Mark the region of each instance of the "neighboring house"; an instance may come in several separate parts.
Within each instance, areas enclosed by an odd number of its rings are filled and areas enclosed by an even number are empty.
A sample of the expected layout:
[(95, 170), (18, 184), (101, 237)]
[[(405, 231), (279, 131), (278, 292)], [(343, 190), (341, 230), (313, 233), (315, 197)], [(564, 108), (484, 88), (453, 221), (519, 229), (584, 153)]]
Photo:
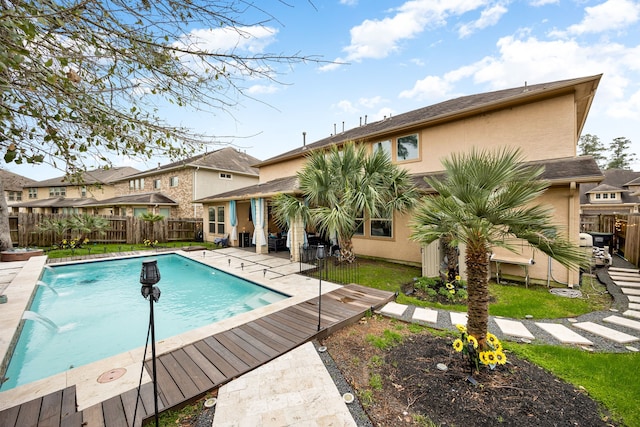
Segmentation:
[[(204, 238), (209, 241), (230, 231), (232, 245), (243, 245), (247, 234), (253, 235), (257, 252), (267, 252), (267, 233), (288, 232), (292, 259), (298, 259), (296, 245), (302, 243), (302, 224), (290, 224), (290, 230), (277, 230), (269, 214), (269, 198), (280, 192), (298, 194), (295, 173), (303, 167), (308, 152), (352, 141), (368, 145), (371, 150), (384, 150), (393, 162), (407, 169), (427, 194), (431, 191), (421, 178), (442, 171), (441, 161), (452, 153), (467, 151), (473, 147), (491, 149), (507, 146), (519, 147), (528, 161), (545, 167), (544, 177), (550, 181), (551, 186), (539, 200), (540, 204), (549, 205), (553, 210), (555, 222), (577, 243), (579, 238), (579, 187), (585, 183), (598, 183), (603, 177), (592, 157), (577, 157), (577, 145), (601, 76), (596, 76), (532, 85), (461, 97), (360, 126), (284, 153), (257, 164), (260, 169), (260, 183), (246, 188), (213, 195), (196, 200), (206, 206), (204, 221), (210, 223)], [(423, 275), (436, 275), (442, 257), (436, 244), (423, 248), (409, 239), (411, 214), (395, 214), (388, 218), (363, 218), (363, 231), (352, 240), (356, 254), (423, 265)], [(501, 268), (503, 273), (522, 276), (522, 266), (526, 267), (532, 279), (540, 281), (557, 280), (571, 286), (578, 283), (578, 272), (564, 268), (522, 242), (516, 242), (518, 254), (513, 256), (500, 251), (493, 252), (503, 261)], [(246, 234), (240, 238), (243, 228)]]
[(20, 212), (60, 214), (89, 213), (98, 213), (89, 205), (97, 200), (112, 197), (116, 194), (112, 183), (117, 180), (140, 171), (130, 167), (113, 167), (108, 169), (99, 169), (83, 172), (81, 181), (77, 182), (71, 181), (67, 177), (63, 176), (41, 181), (33, 181), (29, 186), (25, 186), (22, 196), (22, 202), (15, 205), (19, 208)]
[(604, 237), (611, 234), (611, 250), (624, 255), (628, 216), (640, 214), (640, 172), (618, 169), (603, 170), (604, 178), (599, 184), (587, 184), (580, 188), (581, 197), (580, 206), (581, 231), (591, 233), (604, 233)]
[(248, 186), (258, 182), (258, 169), (252, 166), (260, 160), (234, 148), (227, 147), (178, 161), (124, 177), (113, 182), (114, 197), (91, 202), (90, 206), (105, 214), (136, 216), (146, 212), (158, 214), (168, 217), (199, 218), (203, 216), (202, 204), (193, 201), (204, 196)]
[(18, 212), (16, 205), (22, 202), (23, 198), (23, 189), (32, 185), (35, 181), (29, 178), (4, 170), (0, 168), (0, 179), (3, 183), (5, 200), (6, 200), (10, 212)]

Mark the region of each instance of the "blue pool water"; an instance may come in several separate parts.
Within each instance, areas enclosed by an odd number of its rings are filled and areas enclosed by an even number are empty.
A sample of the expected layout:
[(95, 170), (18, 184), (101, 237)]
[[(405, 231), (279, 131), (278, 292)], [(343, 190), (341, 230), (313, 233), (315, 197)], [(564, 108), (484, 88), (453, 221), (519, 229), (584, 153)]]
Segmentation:
[[(25, 315), (26, 321), (5, 376), (7, 380), (0, 387), (2, 391), (136, 348), (144, 346), (149, 322), (149, 301), (141, 297), (140, 273), (142, 262), (150, 257), (131, 258), (67, 265), (46, 268), (29, 311)], [(157, 286), (161, 291), (160, 300), (154, 304), (155, 332), (157, 341), (287, 298), (287, 296), (176, 254), (168, 254), (152, 257), (158, 261), (161, 279)]]

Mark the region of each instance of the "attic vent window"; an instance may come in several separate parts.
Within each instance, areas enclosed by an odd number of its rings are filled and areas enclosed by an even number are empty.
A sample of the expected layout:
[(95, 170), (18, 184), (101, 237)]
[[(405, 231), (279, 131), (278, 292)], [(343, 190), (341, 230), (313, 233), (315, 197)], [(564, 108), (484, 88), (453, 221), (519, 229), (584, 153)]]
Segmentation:
[(228, 180), (232, 179), (232, 175), (229, 173), (220, 173), (219, 176), (220, 179), (224, 179)]

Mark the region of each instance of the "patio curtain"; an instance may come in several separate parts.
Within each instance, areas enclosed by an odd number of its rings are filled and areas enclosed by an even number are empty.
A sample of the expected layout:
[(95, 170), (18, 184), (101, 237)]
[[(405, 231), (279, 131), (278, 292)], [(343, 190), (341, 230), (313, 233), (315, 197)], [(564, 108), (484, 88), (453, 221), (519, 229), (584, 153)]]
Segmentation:
[(252, 197), (251, 202), (251, 208), (253, 216), (255, 229), (253, 234), (252, 243), (257, 246), (265, 246), (267, 243), (265, 234), (264, 229), (264, 198), (253, 199)]
[(231, 228), (230, 241), (234, 241), (237, 240), (237, 220), (236, 205), (236, 201), (232, 199), (229, 203), (230, 219)]

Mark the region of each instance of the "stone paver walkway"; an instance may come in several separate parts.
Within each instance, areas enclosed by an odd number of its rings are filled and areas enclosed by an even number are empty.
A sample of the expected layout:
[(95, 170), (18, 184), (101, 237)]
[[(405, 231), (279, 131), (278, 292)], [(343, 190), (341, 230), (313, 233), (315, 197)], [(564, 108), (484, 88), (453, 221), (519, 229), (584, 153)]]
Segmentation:
[[(640, 273), (638, 269), (628, 269), (610, 266), (606, 272), (622, 297), (623, 303), (617, 306), (623, 306), (622, 310), (613, 309), (609, 312), (591, 313), (589, 320), (573, 319), (562, 319), (546, 321), (519, 320), (490, 316), (490, 328), (499, 338), (525, 342), (533, 341), (543, 336), (545, 342), (567, 345), (577, 345), (597, 351), (597, 342), (609, 342), (619, 351), (637, 351), (640, 346)], [(454, 330), (456, 324), (466, 324), (467, 318), (466, 313), (408, 306), (392, 302), (380, 310), (381, 314), (431, 326)]]

